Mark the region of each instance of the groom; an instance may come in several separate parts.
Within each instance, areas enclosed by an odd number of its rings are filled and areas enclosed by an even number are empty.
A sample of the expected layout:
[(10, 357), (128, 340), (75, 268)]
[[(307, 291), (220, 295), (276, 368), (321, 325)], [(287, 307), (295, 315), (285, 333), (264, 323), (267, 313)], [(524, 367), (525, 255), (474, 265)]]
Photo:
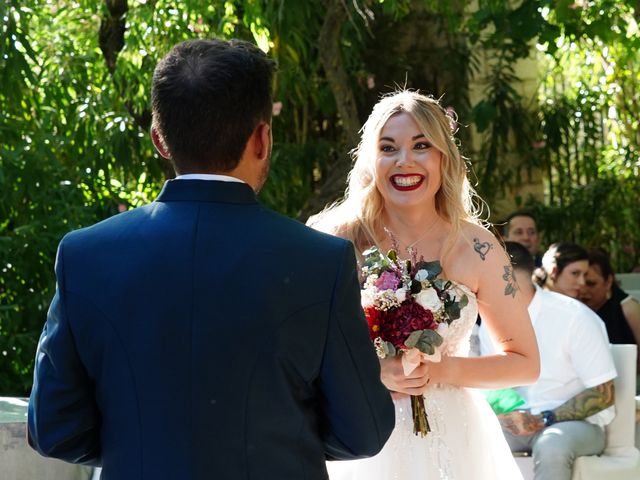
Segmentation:
[(374, 455), (382, 448), (394, 425), (393, 403), (379, 379), (379, 366), (359, 303), (359, 287), (352, 244), (315, 232), (262, 206), (255, 197), (267, 177), (272, 142), (271, 125), (273, 61), (253, 45), (242, 41), (197, 40), (178, 44), (158, 65), (153, 76), (153, 141), (161, 155), (171, 160), (179, 177), (167, 182), (155, 202), (67, 235), (60, 244), (56, 264), (57, 288), (38, 347), (34, 384), (29, 407), (29, 443), (42, 454), (71, 462), (102, 466), (103, 480), (294, 479), (326, 479), (325, 459), (347, 459)]

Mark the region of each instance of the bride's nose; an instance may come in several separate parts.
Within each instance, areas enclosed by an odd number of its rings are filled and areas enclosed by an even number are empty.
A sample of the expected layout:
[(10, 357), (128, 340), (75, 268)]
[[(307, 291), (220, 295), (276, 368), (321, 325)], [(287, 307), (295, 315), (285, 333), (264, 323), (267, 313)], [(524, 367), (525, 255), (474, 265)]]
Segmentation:
[(409, 152), (404, 149), (400, 149), (396, 157), (396, 166), (401, 167), (401, 166), (405, 166), (413, 164), (413, 158), (410, 152)]

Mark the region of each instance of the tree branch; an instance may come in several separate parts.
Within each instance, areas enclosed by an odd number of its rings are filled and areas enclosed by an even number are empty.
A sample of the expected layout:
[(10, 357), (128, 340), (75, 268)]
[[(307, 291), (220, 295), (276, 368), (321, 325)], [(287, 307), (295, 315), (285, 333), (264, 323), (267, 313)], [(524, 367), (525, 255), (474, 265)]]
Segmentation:
[(318, 42), (320, 59), (329, 85), (335, 99), (339, 117), (342, 123), (343, 139), (342, 150), (338, 155), (336, 160), (325, 170), (330, 173), (323, 178), (317, 192), (307, 203), (301, 213), (300, 218), (304, 220), (310, 215), (319, 211), (327, 204), (335, 200), (341, 196), (346, 186), (346, 179), (352, 163), (347, 152), (358, 144), (359, 138), (360, 121), (357, 111), (355, 97), (350, 85), (349, 78), (343, 63), (340, 42), (342, 26), (347, 18), (348, 13), (342, 0), (325, 0), (326, 15), (320, 33)]

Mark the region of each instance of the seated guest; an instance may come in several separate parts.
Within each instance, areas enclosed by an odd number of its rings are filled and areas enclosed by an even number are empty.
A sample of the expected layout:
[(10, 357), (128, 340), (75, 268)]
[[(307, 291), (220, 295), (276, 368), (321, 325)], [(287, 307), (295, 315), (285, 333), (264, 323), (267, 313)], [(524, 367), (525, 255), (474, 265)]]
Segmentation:
[(504, 239), (508, 241), (518, 242), (526, 247), (534, 259), (534, 263), (536, 267), (541, 267), (541, 257), (539, 253), (539, 237), (535, 219), (530, 213), (524, 212), (515, 212), (507, 217), (506, 223), (504, 229)]
[[(601, 249), (591, 249), (589, 253), (589, 267), (585, 281), (585, 285), (581, 290), (580, 299), (600, 316), (605, 324), (611, 344), (633, 344), (640, 345), (640, 303), (628, 294), (617, 285), (607, 252)], [(640, 368), (640, 355), (638, 359)]]
[[(522, 294), (529, 303), (528, 309), (539, 346), (541, 371), (538, 381), (532, 385), (515, 389), (525, 401), (522, 409), (498, 416), (508, 443), (513, 451), (530, 451), (534, 457), (534, 480), (571, 480), (574, 459), (578, 456), (600, 454), (605, 446), (604, 425), (609, 424), (615, 415), (613, 379), (617, 376), (603, 322), (585, 305), (570, 297), (536, 287), (531, 280), (534, 265), (528, 250), (516, 242), (506, 242), (505, 247), (512, 260), (513, 273)], [(478, 329), (481, 355), (494, 354), (496, 350), (485, 324)]]
[(542, 257), (542, 266), (534, 271), (534, 281), (542, 288), (569, 296), (577, 299), (581, 290), (585, 284), (585, 278), (589, 267), (588, 254), (586, 250), (576, 244), (568, 242), (559, 242), (551, 245)]

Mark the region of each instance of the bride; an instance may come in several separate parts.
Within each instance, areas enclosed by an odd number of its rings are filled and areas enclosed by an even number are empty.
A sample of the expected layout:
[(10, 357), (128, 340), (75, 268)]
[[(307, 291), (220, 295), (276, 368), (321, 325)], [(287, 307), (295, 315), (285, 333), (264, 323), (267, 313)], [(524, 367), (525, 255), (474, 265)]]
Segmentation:
[[(454, 123), (435, 99), (410, 91), (400, 91), (381, 99), (364, 125), (361, 142), (355, 152), (355, 161), (344, 200), (310, 219), (310, 224), (316, 228), (351, 240), (359, 253), (374, 245), (384, 252), (395, 246), (400, 257), (409, 258), (414, 253), (428, 261), (439, 260), (443, 268), (442, 277), (450, 280), (459, 292), (467, 294), (469, 302), (443, 335), (442, 358), (438, 363), (424, 361), (408, 376), (404, 375), (399, 356), (381, 359), (381, 377), (394, 399), (396, 411), (396, 427), (384, 449), (374, 458), (345, 462), (327, 462), (331, 480), (380, 479), (514, 480), (521, 477), (496, 418), (481, 394), (473, 389), (495, 389), (535, 382), (539, 373), (538, 349), (526, 307), (515, 281), (508, 257), (494, 236), (481, 225), (473, 202), (475, 194), (466, 177), (466, 166), (454, 140)], [(468, 358), (470, 336), (478, 311), (501, 349), (498, 355)], [(424, 395), (431, 432), (423, 437), (414, 435), (409, 395)]]

